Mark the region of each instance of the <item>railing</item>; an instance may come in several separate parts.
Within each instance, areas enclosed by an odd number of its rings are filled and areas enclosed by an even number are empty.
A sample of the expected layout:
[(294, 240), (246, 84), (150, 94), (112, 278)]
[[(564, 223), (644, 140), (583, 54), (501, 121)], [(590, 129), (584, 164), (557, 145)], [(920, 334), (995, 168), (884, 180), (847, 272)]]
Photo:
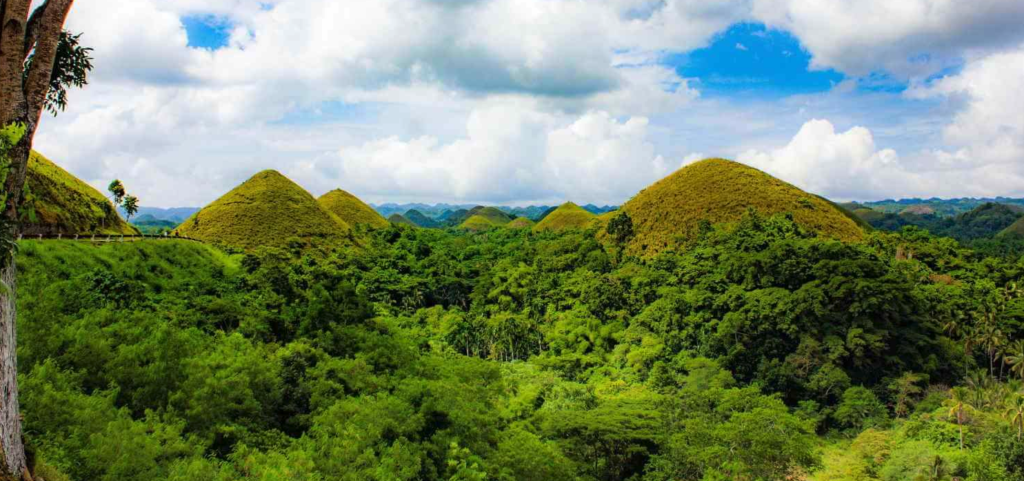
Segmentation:
[(121, 235), (99, 234), (83, 234), (67, 235), (61, 234), (51, 235), (39, 234), (37, 235), (19, 235), (17, 240), (64, 240), (94, 242), (98, 243), (105, 242), (135, 242), (149, 240), (182, 240), (194, 242), (203, 243), (201, 240), (187, 237), (168, 235)]

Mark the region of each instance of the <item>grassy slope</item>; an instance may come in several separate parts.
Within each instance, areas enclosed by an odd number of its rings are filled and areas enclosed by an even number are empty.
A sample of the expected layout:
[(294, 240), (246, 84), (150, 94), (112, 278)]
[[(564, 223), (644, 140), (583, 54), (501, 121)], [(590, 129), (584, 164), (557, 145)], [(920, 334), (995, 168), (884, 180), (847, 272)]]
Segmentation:
[(417, 210), (413, 209), (406, 212), (403, 216), (418, 227), (427, 228), (436, 228), (441, 227), (439, 223)]
[(388, 219), (389, 223), (400, 225), (405, 225), (413, 227), (418, 227), (417, 225), (404, 216), (396, 213), (391, 215)]
[(787, 212), (792, 213), (797, 223), (824, 236), (844, 240), (857, 240), (863, 237), (864, 232), (857, 224), (828, 202), (758, 170), (738, 163), (722, 159), (708, 159), (687, 166), (643, 190), (622, 207), (632, 218), (636, 234), (627, 248), (632, 254), (650, 255), (678, 245), (696, 233), (702, 219), (715, 224), (737, 222), (750, 207), (765, 215)]
[(316, 239), (329, 243), (343, 243), (351, 232), (350, 225), (322, 208), (310, 194), (278, 172), (267, 170), (259, 173), (198, 212), (181, 224), (175, 232), (179, 235), (244, 249), (250, 249), (262, 246), (284, 246), (290, 238)]
[(567, 202), (546, 216), (534, 226), (534, 230), (539, 231), (549, 230), (554, 231), (561, 231), (569, 229), (582, 229), (587, 227), (593, 223), (597, 218), (597, 216), (571, 202)]
[(20, 241), (17, 256), (21, 292), (26, 294), (19, 297), (19, 302), (31, 297), (33, 293), (43, 293), (45, 288), (53, 282), (67, 280), (71, 272), (81, 272), (91, 269), (122, 274), (127, 278), (138, 281), (145, 287), (159, 292), (167, 289), (168, 283), (177, 282), (186, 283), (194, 281), (199, 271), (228, 276), (234, 275), (240, 269), (240, 255), (231, 256), (211, 246), (189, 241), (168, 239), (94, 245), (86, 242), (70, 241)]
[(532, 228), (536, 223), (528, 218), (526, 217), (518, 217), (508, 224), (507, 223), (507, 227), (512, 228)]
[(49, 234), (134, 234), (139, 233), (118, 215), (111, 202), (98, 191), (83, 181), (75, 177), (38, 153), (33, 152), (30, 157), (26, 182), (34, 198), (35, 222), (28, 222), (22, 225), (22, 232), (27, 235)]
[(468, 211), (466, 219), (458, 227), (473, 230), (479, 230), (494, 227), (504, 226), (512, 222), (511, 216), (494, 207), (488, 207), (478, 206)]
[(384, 228), (388, 226), (387, 220), (357, 197), (341, 189), (336, 189), (321, 196), (317, 201), (323, 208), (337, 216), (351, 226), (364, 224), (377, 228)]

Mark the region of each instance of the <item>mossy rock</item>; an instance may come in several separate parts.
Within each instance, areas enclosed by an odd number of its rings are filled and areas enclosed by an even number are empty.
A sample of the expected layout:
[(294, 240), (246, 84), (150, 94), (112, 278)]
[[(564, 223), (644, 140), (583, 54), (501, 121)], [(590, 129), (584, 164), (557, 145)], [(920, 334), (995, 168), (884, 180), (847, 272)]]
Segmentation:
[(186, 220), (174, 231), (176, 235), (248, 250), (263, 246), (274, 247), (285, 247), (293, 238), (329, 245), (345, 245), (351, 238), (351, 227), (343, 220), (326, 210), (311, 195), (289, 179), (276, 171), (268, 170), (257, 174)]
[(37, 152), (32, 152), (29, 158), (26, 182), (28, 193), (27, 199), (30, 203), (33, 214), (23, 221), (20, 228), (22, 233), (27, 236), (44, 235), (73, 235), (77, 234), (128, 235), (140, 234), (138, 230), (123, 220), (118, 213), (112, 202), (96, 189), (63, 169)]
[(627, 247), (627, 253), (640, 256), (652, 256), (662, 251), (678, 247), (697, 236), (702, 220), (714, 224), (728, 224), (738, 222), (751, 208), (764, 215), (791, 213), (796, 223), (807, 229), (825, 237), (846, 241), (861, 240), (864, 236), (864, 229), (832, 203), (749, 166), (723, 159), (707, 159), (687, 166), (643, 190), (621, 208), (632, 218), (635, 234)]
[(571, 202), (567, 202), (556, 209), (546, 216), (533, 227), (534, 231), (554, 231), (558, 232), (571, 229), (584, 229), (594, 224), (598, 217), (592, 213)]
[(376, 228), (384, 228), (388, 227), (388, 221), (376, 211), (357, 197), (341, 189), (337, 189), (329, 192), (320, 197), (317, 201), (324, 209), (340, 218), (351, 226), (360, 225), (366, 225)]

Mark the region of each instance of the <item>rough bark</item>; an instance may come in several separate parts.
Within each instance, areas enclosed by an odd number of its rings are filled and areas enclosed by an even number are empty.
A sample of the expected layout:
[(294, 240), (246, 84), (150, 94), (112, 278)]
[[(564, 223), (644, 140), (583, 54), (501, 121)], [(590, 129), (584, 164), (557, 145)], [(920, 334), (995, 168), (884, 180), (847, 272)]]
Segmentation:
[(15, 353), (16, 345), (16, 310), (14, 293), (16, 286), (16, 266), (12, 260), (9, 265), (4, 267), (0, 273), (0, 279), (4, 283), (0, 288), (0, 407), (0, 439), (4, 456), (4, 467), (10, 476), (19, 476), (27, 470), (26, 457), (22, 437), (21, 421), (18, 407), (17, 360)]
[[(7, 195), (7, 205), (1, 206), (3, 215), (16, 226), (33, 138), (45, 104), (60, 34), (74, 0), (47, 0), (29, 17), (30, 0), (3, 0), (0, 4), (0, 120), (0, 127), (16, 122), (25, 125), (25, 136), (7, 153), (10, 166), (7, 181), (2, 187)], [(22, 477), (30, 479), (23, 442), (18, 399), (16, 344), (16, 266), (13, 256), (2, 256), (6, 261), (0, 268), (0, 278), (3, 282), (0, 292), (0, 440), (3, 457), (0, 461), (0, 474), (15, 478)], [(25, 59), (31, 52), (34, 56), (29, 71), (25, 72)], [(17, 235), (16, 229), (11, 235)]]

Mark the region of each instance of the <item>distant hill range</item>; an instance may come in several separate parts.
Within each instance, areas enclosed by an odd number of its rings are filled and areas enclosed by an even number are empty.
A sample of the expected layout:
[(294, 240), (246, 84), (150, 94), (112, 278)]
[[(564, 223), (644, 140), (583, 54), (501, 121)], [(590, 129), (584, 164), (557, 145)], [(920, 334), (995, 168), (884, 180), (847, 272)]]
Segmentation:
[[(132, 221), (133, 225), (143, 220), (143, 217), (148, 216), (145, 221), (150, 221), (154, 220), (161, 221), (166, 221), (179, 224), (200, 210), (200, 207), (182, 207), (164, 208), (141, 206)], [(123, 216), (125, 216), (123, 209), (119, 208), (119, 213)]]
[(995, 198), (955, 198), (949, 199), (931, 198), (927, 199), (913, 198), (896, 200), (892, 199), (855, 203), (859, 206), (885, 213), (900, 214), (898, 213), (933, 214), (944, 217), (949, 217), (971, 211), (985, 204), (991, 203), (1020, 206), (1024, 209), (1024, 198), (993, 197)]
[[(456, 227), (463, 224), (482, 209), (486, 207), (498, 210), (507, 215), (507, 221), (522, 217), (534, 222), (539, 222), (547, 215), (554, 211), (558, 206), (537, 205), (525, 206), (485, 206), (474, 204), (448, 204), (444, 203), (434, 204), (410, 203), (404, 204), (387, 203), (369, 205), (384, 217), (390, 219), (392, 215), (398, 214), (419, 227), (432, 228)], [(593, 214), (598, 215), (617, 210), (618, 206), (607, 205), (603, 206), (588, 204), (579, 207)], [(477, 229), (486, 225), (478, 219), (472, 223)], [(506, 224), (501, 220), (491, 215), (492, 224), (495, 220), (500, 224)]]

